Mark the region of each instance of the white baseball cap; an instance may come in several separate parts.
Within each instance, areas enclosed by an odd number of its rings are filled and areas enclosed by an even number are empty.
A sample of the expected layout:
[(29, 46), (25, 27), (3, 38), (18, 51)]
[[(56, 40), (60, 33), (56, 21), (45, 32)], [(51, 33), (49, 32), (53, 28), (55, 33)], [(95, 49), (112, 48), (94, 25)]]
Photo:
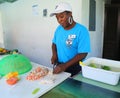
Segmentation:
[(67, 11), (72, 12), (72, 7), (70, 6), (71, 5), (65, 2), (63, 2), (59, 3), (57, 6), (56, 4), (55, 10), (50, 14), (50, 18), (51, 17), (58, 13), (63, 13), (61, 12)]

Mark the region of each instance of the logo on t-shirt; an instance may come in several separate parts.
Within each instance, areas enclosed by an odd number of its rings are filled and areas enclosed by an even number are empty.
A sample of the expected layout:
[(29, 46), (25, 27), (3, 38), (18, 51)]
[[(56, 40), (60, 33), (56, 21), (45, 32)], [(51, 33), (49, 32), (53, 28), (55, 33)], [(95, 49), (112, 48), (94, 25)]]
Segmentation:
[(73, 39), (77, 38), (76, 37), (76, 35), (72, 34), (74, 35), (70, 34), (72, 35), (68, 35), (68, 39), (66, 41), (66, 45), (69, 47), (71, 47), (73, 43)]

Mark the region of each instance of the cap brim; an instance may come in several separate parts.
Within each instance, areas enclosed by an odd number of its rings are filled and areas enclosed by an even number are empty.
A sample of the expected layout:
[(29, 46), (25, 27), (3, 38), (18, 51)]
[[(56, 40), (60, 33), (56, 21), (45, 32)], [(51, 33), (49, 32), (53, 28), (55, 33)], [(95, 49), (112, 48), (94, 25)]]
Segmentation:
[(50, 16), (51, 17), (55, 15), (57, 13), (51, 13)]
[(66, 10), (59, 10), (57, 11), (56, 11), (50, 14), (50, 18), (51, 17), (59, 13), (61, 13), (65, 11)]

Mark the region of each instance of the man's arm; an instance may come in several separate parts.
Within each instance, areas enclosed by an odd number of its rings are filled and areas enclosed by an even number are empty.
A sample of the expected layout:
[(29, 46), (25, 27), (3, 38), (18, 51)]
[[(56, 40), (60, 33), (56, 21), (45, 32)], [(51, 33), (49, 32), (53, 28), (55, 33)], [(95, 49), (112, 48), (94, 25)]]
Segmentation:
[(57, 51), (56, 46), (53, 42), (52, 45), (52, 55), (51, 62), (52, 64), (56, 64), (58, 62)]
[(73, 58), (67, 62), (59, 65), (58, 67), (57, 65), (53, 72), (54, 73), (56, 74), (66, 70), (67, 68), (76, 64), (78, 64), (78, 62), (83, 60), (87, 55), (89, 53), (80, 53), (78, 54)]

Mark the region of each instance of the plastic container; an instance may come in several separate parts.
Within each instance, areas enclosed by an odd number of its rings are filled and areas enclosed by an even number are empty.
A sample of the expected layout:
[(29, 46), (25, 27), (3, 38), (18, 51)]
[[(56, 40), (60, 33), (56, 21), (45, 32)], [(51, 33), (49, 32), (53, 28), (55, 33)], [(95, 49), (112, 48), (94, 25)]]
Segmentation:
[[(92, 57), (90, 58), (89, 58), (82, 63), (87, 66), (82, 66), (82, 73), (83, 77), (84, 77), (98, 81), (112, 85), (117, 85), (119, 81), (120, 75), (120, 61), (117, 61), (105, 59), (93, 57)], [(101, 65), (105, 66), (104, 65), (109, 67), (111, 70), (107, 70), (99, 68), (101, 67), (99, 66)], [(91, 64), (93, 64), (92, 63), (100, 65), (98, 66), (96, 68), (89, 66)]]

